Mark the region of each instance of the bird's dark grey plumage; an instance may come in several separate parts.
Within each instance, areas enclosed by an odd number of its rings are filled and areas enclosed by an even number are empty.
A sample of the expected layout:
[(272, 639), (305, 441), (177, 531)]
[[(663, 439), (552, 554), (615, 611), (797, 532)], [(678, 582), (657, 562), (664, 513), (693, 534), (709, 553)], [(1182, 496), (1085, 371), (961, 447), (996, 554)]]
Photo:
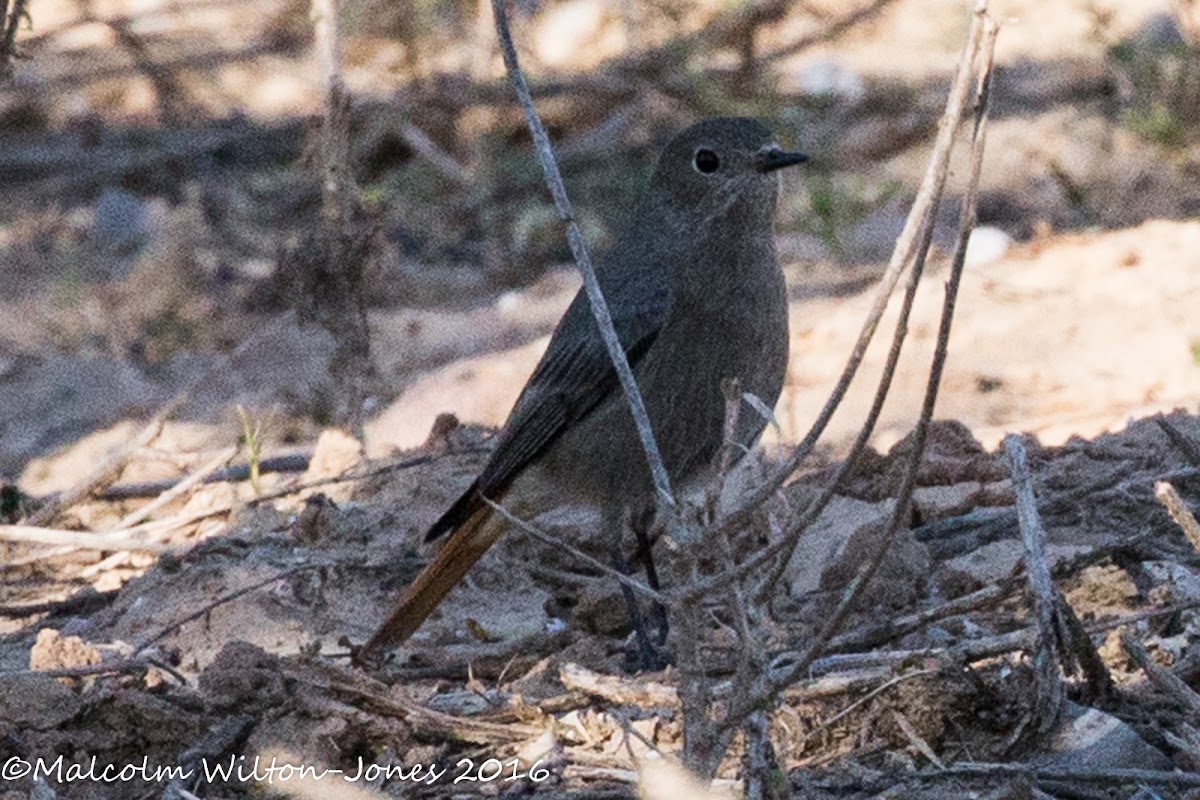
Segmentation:
[[(722, 444), (725, 404), (721, 381), (733, 377), (770, 407), (779, 398), (788, 360), (787, 298), (774, 250), (773, 223), (778, 187), (774, 170), (804, 160), (802, 155), (782, 152), (765, 126), (746, 118), (722, 118), (706, 120), (682, 132), (666, 146), (632, 223), (600, 262), (596, 272), (620, 341), (636, 377), (666, 470), (681, 491), (704, 476)], [(496, 439), (495, 450), (477, 480), (430, 529), (426, 539), (452, 534), (436, 560), (415, 582), (367, 648), (405, 639), (506, 527), (483, 498), (510, 504), (515, 513), (532, 515), (569, 500), (597, 503), (609, 517), (651, 502), (653, 485), (631, 415), (585, 295), (579, 292), (560, 321), (545, 352)], [(754, 443), (767, 423), (758, 413), (741, 413), (735, 439), (747, 447)]]

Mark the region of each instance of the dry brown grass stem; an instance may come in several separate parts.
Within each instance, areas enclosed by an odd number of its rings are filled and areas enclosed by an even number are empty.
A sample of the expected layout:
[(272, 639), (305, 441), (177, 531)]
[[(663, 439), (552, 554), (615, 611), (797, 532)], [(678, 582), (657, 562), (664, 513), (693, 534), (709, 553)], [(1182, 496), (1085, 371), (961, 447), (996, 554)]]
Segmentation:
[[(980, 3), (951, 88), (932, 154), (920, 187), (887, 267), (879, 282), (873, 302), (845, 366), (827, 401), (805, 437), (793, 450), (784, 464), (775, 470), (771, 477), (746, 495), (736, 508), (702, 533), (702, 537), (738, 530), (750, 522), (761, 507), (768, 502), (811, 453), (843, 399), (859, 369), (901, 275), (905, 268), (917, 261), (941, 198), (948, 173), (952, 145), (970, 93), (972, 76), (978, 74), (974, 68), (983, 42), (987, 3)], [(737, 572), (740, 577), (759, 570), (784, 549), (792, 549), (802, 532), (803, 528), (791, 530), (787, 538), (743, 564)], [(711, 578), (696, 588), (697, 593), (711, 591), (713, 584), (732, 578), (727, 574)]]
[[(916, 477), (946, 358), (958, 288), (965, 262), (966, 245), (974, 225), (979, 176), (986, 139), (991, 66), (998, 28), (986, 13), (986, 3), (980, 2), (977, 6), (968, 45), (960, 62), (960, 79), (970, 86), (972, 75), (975, 79), (975, 122), (973, 135), (971, 168), (949, 278), (947, 282), (939, 331), (921, 413), (914, 431), (912, 446), (889, 526), (871, 556), (845, 590), (838, 605), (795, 663), (776, 678), (763, 677), (754, 691), (734, 700), (721, 726), (725, 730), (737, 725), (750, 714), (767, 706), (781, 690), (804, 674), (842, 625), (881, 563), (895, 534), (908, 523)], [(951, 117), (942, 127), (957, 127)]]

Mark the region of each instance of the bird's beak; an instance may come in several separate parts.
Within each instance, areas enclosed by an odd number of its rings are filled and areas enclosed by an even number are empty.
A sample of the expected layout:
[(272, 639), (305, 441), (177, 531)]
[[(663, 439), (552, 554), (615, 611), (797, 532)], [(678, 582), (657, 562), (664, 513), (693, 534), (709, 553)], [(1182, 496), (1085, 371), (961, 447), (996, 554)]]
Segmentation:
[(787, 152), (775, 145), (761, 150), (755, 155), (755, 166), (758, 171), (765, 173), (805, 162), (808, 158), (805, 154), (797, 152)]

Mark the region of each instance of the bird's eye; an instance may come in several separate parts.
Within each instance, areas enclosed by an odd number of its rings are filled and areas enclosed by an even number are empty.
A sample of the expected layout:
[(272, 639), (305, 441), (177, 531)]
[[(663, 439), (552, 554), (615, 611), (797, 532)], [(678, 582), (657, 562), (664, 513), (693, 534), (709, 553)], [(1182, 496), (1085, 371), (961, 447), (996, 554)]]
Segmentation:
[(720, 160), (717, 154), (713, 151), (709, 149), (699, 149), (694, 156), (694, 166), (696, 170), (703, 174), (711, 174), (717, 171), (720, 166)]

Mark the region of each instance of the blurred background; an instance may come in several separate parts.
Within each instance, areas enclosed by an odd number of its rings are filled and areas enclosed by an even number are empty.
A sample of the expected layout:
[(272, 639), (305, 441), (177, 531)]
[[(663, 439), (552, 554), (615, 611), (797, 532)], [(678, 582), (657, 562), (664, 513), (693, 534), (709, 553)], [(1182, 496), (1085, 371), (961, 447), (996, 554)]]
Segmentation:
[[(266, 330), (290, 306), (288, 266), (320, 219), (319, 135), (324, 93), (307, 2), (276, 0), (33, 0), (16, 38), (19, 55), (0, 91), (0, 476), (34, 494), (63, 489), (191, 379), (215, 367), (149, 454), (127, 467), (128, 480), (171, 476), (206, 449), (244, 435), (246, 418), (264, 420), (271, 452), (305, 449), (334, 418), (341, 387), (328, 368), (336, 347), (325, 328), (293, 321)], [(1195, 0), (993, 0), (992, 13), (1003, 25), (979, 215), (939, 416), (961, 419), (989, 446), (1006, 430), (1032, 430), (1049, 443), (1117, 427), (1130, 417), (1196, 402), (1200, 379), (1200, 208), (1200, 3)], [(777, 243), (793, 294), (793, 363), (773, 442), (801, 436), (845, 359), (867, 303), (863, 295), (886, 261), (923, 172), (971, 11), (963, 0), (517, 0), (511, 5), (515, 38), (586, 236), (601, 252), (635, 208), (660, 146), (677, 130), (706, 115), (750, 115), (770, 125), (784, 146), (809, 152), (811, 164), (783, 175)], [(364, 279), (372, 366), (363, 406), (367, 454), (383, 455), (422, 444), (442, 411), (484, 426), (501, 422), (578, 282), (496, 47), (489, 2), (345, 0), (339, 6), (355, 192), (370, 243)], [(912, 425), (940, 301), (943, 253), (936, 255), (912, 328), (913, 359), (885, 415), (875, 444), (887, 447)], [(832, 431), (832, 452), (855, 430), (868, 397), (852, 397)], [(935, 241), (949, 244), (962, 182), (953, 173)], [(249, 339), (231, 365), (220, 359)]]

